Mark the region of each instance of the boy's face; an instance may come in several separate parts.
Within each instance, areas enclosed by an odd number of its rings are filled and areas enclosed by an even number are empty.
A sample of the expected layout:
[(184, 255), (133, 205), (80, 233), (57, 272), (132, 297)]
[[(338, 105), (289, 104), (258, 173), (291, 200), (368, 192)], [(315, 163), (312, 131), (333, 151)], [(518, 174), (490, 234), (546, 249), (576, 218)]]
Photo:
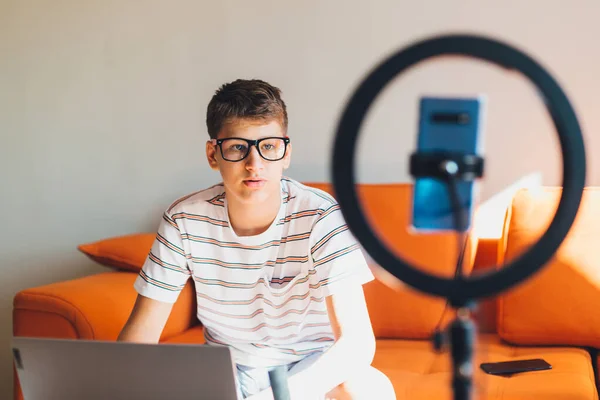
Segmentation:
[[(249, 204), (257, 204), (280, 194), (280, 181), (283, 174), (283, 170), (289, 167), (291, 154), (291, 144), (288, 144), (284, 159), (277, 161), (268, 161), (261, 157), (255, 145), (251, 146), (248, 156), (240, 161), (235, 162), (224, 160), (221, 151), (214, 141), (208, 141), (206, 145), (207, 158), (211, 168), (220, 171), (228, 196), (234, 196), (237, 202)], [(277, 120), (267, 121), (244, 119), (237, 119), (225, 124), (218, 135), (217, 139), (240, 138), (254, 140), (266, 137), (284, 137), (283, 129)]]

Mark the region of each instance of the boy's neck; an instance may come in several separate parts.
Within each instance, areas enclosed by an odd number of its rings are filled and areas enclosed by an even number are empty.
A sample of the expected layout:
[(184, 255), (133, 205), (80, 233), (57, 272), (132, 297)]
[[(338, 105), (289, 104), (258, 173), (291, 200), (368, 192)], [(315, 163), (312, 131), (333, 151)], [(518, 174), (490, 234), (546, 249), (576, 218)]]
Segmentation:
[(276, 195), (270, 197), (262, 203), (250, 205), (246, 204), (242, 204), (234, 201), (228, 201), (228, 214), (231, 226), (237, 236), (252, 236), (260, 234), (266, 231), (270, 226), (279, 213), (281, 202), (281, 194), (276, 192)]

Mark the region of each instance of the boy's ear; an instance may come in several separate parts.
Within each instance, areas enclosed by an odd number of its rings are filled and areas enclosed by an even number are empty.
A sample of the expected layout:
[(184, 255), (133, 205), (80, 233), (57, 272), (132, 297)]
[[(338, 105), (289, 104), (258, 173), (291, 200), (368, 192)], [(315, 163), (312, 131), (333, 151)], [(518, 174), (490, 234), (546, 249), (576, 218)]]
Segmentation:
[(292, 144), (290, 143), (289, 143), (286, 150), (286, 154), (283, 160), (284, 161), (283, 166), (283, 168), (284, 170), (289, 168), (291, 161), (292, 148)]
[(216, 155), (217, 149), (216, 140), (212, 139), (206, 142), (206, 154), (208, 163), (211, 169), (215, 170), (219, 170), (218, 161), (217, 163)]

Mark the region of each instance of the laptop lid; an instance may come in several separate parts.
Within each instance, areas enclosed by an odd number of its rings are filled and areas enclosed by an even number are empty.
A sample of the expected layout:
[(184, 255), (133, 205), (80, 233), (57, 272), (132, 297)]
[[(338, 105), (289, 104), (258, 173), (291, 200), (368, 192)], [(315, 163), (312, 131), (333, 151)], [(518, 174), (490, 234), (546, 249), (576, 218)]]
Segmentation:
[(228, 347), (191, 344), (149, 344), (103, 341), (13, 337), (12, 344), (14, 362), (25, 400), (112, 399), (146, 400), (183, 399), (218, 399), (228, 400), (237, 399), (234, 364)]

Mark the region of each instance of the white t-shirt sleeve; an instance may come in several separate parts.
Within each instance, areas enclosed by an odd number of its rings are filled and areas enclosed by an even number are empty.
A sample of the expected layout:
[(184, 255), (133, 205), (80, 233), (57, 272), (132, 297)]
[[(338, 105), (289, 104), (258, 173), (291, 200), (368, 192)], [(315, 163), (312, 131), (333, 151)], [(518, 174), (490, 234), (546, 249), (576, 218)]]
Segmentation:
[(362, 285), (374, 279), (373, 275), (365, 259), (360, 245), (346, 224), (338, 204), (334, 204), (327, 207), (314, 224), (310, 236), (310, 254), (315, 274), (312, 277), (312, 286), (317, 286), (323, 296), (328, 296), (342, 290), (349, 285)]
[(171, 303), (175, 302), (191, 275), (186, 258), (181, 233), (177, 224), (166, 212), (159, 225), (157, 235), (147, 258), (133, 286), (139, 294), (160, 301)]

